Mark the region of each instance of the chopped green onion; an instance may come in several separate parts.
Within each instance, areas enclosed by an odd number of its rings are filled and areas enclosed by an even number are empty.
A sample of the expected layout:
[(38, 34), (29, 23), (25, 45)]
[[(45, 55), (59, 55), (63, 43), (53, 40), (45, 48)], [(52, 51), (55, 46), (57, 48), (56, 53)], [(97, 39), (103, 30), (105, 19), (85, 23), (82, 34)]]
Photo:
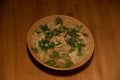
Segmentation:
[(65, 32), (60, 28), (62, 27), (57, 27), (59, 28), (55, 28), (53, 31), (54, 35), (57, 36), (63, 32)]
[(53, 67), (56, 63), (54, 60), (49, 60), (44, 63), (46, 64)]
[(50, 48), (54, 48), (55, 47), (55, 43), (53, 41), (49, 43), (48, 46)]
[(71, 29), (71, 30), (67, 32), (69, 36), (74, 37), (79, 37), (78, 32), (80, 31), (76, 29)]
[(83, 54), (81, 51), (76, 55), (80, 56), (84, 55)]
[(77, 44), (78, 52), (78, 56), (82, 56), (82, 48), (85, 47), (85, 44), (79, 43), (81, 44)]
[(51, 42), (45, 39), (40, 40), (42, 41), (38, 41), (39, 45), (39, 46), (42, 50), (46, 51), (51, 48), (54, 48), (55, 47), (55, 43), (53, 41)]
[(61, 67), (57, 65), (53, 67), (59, 68)]
[(59, 17), (56, 17), (56, 24), (63, 24), (63, 20)]
[(67, 60), (65, 66), (65, 68), (70, 68), (73, 63), (71, 60)]
[(50, 56), (50, 58), (55, 58), (59, 56), (59, 53), (55, 51), (54, 50)]
[(36, 53), (38, 53), (38, 49), (33, 47), (30, 48)]
[(53, 37), (54, 35), (53, 31), (49, 31), (45, 33), (45, 38), (48, 39)]
[(42, 50), (47, 51), (49, 49), (48, 45), (49, 41), (44, 39), (40, 40), (42, 41), (38, 41), (39, 45), (39, 46)]
[(40, 26), (42, 31), (44, 32), (49, 30), (48, 26), (46, 25), (48, 24), (45, 24)]
[(62, 25), (62, 29), (64, 30), (68, 30), (68, 28), (66, 26)]
[(71, 47), (69, 51), (70, 53), (76, 50), (76, 48)]
[(82, 43), (78, 44), (78, 47), (85, 47), (86, 45)]
[(73, 38), (71, 38), (65, 42), (67, 42), (67, 44), (68, 44), (72, 47), (76, 47), (76, 43)]

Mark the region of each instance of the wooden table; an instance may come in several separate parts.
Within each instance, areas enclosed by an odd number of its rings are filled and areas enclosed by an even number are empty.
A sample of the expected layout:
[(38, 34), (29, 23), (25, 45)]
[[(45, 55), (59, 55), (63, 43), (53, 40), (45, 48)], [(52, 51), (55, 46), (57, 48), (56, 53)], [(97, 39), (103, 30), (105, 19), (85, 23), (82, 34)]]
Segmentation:
[[(0, 0), (0, 80), (120, 80), (120, 0)], [(79, 20), (88, 26), (94, 37), (95, 43), (95, 49), (94, 54), (88, 66), (79, 70), (75, 73), (70, 75), (64, 75), (63, 71), (60, 75), (56, 75), (57, 73), (58, 72), (54, 72), (54, 74), (50, 71), (43, 70), (41, 66), (40, 68), (34, 61), (31, 57), (27, 49), (26, 44), (26, 40), (27, 34), (32, 24), (38, 20), (39, 19), (49, 15), (55, 15), (53, 14), (58, 14), (67, 15), (71, 16)]]

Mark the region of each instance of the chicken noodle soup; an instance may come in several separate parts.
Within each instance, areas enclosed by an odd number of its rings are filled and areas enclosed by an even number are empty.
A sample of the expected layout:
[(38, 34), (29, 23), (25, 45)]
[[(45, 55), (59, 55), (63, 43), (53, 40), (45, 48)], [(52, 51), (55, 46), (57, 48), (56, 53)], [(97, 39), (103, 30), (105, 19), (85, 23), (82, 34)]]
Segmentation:
[(79, 25), (68, 22), (70, 21), (65, 21), (65, 20), (58, 16), (57, 18), (56, 16), (54, 21), (47, 22), (43, 24), (38, 26), (38, 27), (34, 32), (33, 37), (32, 35), (32, 40), (33, 44), (31, 48), (34, 53), (38, 54), (42, 62), (50, 66), (57, 68), (69, 68), (73, 66), (78, 63), (82, 55), (84, 55), (88, 48), (87, 42), (88, 34), (83, 31), (82, 30), (83, 24)]

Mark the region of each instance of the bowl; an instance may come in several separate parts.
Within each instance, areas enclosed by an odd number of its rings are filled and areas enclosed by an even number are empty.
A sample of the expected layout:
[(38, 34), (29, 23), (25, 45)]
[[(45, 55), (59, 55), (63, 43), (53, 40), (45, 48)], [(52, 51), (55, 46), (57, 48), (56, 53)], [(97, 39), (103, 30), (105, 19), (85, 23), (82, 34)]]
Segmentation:
[(72, 17), (64, 15), (52, 15), (43, 18), (34, 23), (31, 27), (28, 33), (27, 38), (27, 45), (29, 50), (32, 55), (39, 63), (48, 68), (56, 70), (60, 70), (62, 71), (75, 69), (82, 66), (84, 64), (90, 59), (93, 53), (94, 49), (94, 40), (92, 35), (90, 31), (87, 27), (87, 26), (83, 24), (83, 23), (76, 19)]

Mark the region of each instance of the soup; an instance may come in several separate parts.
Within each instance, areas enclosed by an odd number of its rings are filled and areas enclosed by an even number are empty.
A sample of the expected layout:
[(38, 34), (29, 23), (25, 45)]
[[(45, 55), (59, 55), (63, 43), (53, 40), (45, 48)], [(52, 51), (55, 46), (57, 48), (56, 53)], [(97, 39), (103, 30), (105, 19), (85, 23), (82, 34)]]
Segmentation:
[(39, 56), (42, 62), (49, 66), (57, 68), (69, 68), (75, 66), (79, 61), (83, 55), (85, 55), (88, 49), (88, 43), (87, 38), (88, 40), (88, 34), (83, 31), (82, 28), (85, 26), (81, 24), (80, 25), (72, 23), (68, 22), (70, 21), (65, 20), (58, 16), (59, 17), (55, 17), (55, 20), (47, 22), (44, 23), (38, 26), (38, 27), (34, 32), (32, 36), (32, 46), (31, 48), (33, 52)]

